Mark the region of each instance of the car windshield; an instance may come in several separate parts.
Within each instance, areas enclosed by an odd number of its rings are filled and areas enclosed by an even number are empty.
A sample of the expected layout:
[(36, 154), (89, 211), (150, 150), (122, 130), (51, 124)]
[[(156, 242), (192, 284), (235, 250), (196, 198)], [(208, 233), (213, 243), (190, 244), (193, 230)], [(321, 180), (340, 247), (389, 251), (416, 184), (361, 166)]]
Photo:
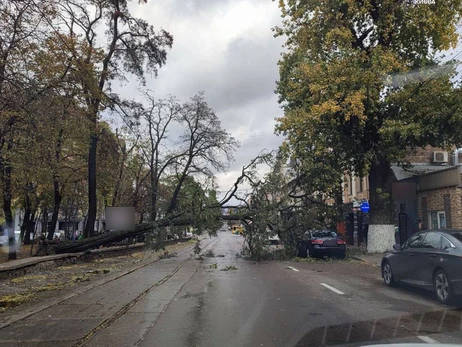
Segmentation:
[(462, 308), (462, 43), (462, 0), (0, 0), (0, 346), (139, 346), (266, 346), (362, 346), (389, 343), (462, 343), (462, 311), (449, 311), (453, 304)]
[(338, 234), (336, 232), (328, 230), (323, 230), (319, 231), (316, 231), (312, 232), (312, 236), (316, 238), (334, 238), (338, 237)]

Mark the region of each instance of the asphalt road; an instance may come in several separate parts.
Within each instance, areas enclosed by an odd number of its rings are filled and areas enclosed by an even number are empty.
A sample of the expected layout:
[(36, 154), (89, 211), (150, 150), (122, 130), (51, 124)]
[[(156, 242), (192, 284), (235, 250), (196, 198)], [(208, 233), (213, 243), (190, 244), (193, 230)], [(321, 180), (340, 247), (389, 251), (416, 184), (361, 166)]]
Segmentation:
[(211, 249), (215, 256), (198, 261), (189, 248), (174, 257), (150, 264), (112, 281), (33, 314), (0, 330), (0, 345), (17, 346), (219, 346), (359, 346), (378, 343), (405, 342), (428, 343), (462, 343), (462, 316), (459, 308), (443, 306), (436, 302), (430, 293), (403, 288), (391, 289), (382, 284), (378, 268), (356, 261), (274, 262), (255, 263), (236, 256), (240, 251), (244, 239), (229, 232), (219, 232), (219, 238), (201, 241), (205, 251)]

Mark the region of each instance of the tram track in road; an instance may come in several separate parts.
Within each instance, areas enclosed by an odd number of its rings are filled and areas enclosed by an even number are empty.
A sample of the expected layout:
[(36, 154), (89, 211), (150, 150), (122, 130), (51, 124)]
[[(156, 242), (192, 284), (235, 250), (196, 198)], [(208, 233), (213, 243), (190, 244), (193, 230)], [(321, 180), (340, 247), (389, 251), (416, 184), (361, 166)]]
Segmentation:
[[(27, 311), (13, 316), (7, 321), (0, 324), (0, 331), (14, 324), (27, 319), (34, 315), (51, 308), (57, 306), (66, 301), (88, 292), (89, 291), (120, 279), (161, 260), (159, 257), (154, 259), (148, 260), (140, 264), (114, 276), (109, 278), (105, 278), (95, 283), (90, 284), (84, 287), (78, 288), (73, 292), (59, 297), (39, 306), (34, 307)], [(193, 250), (194, 246), (189, 246), (178, 252), (190, 252)], [(204, 249), (217, 240), (212, 238), (204, 247)]]
[[(93, 338), (99, 332), (107, 328), (114, 322), (119, 318), (125, 314), (136, 304), (147, 296), (149, 292), (159, 287), (166, 282), (176, 274), (185, 264), (193, 259), (193, 256), (190, 256), (185, 259), (171, 272), (159, 281), (155, 283), (151, 286), (141, 293), (135, 298), (126, 304), (114, 314), (107, 318), (97, 326), (76, 342), (72, 347), (79, 347), (83, 346)], [(211, 240), (203, 247), (202, 252), (218, 240), (216, 238)], [(143, 267), (147, 266), (162, 259), (156, 259), (156, 260), (136, 269), (134, 271), (138, 270)], [(193, 249), (188, 246), (188, 250), (190, 251)], [(128, 275), (129, 273), (125, 274)]]

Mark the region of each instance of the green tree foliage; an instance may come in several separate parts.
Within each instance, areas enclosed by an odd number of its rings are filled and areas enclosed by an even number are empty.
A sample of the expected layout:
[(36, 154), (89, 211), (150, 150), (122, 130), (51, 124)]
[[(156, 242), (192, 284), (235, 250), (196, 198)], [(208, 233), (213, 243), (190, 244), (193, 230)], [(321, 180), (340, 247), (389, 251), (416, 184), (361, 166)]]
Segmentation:
[[(394, 219), (391, 192), (392, 173), (390, 169), (391, 163), (404, 163), (405, 153), (419, 145), (452, 146), (461, 144), (461, 134), (456, 125), (462, 123), (460, 85), (452, 79), (455, 75), (454, 65), (444, 63), (437, 53), (456, 46), (458, 39), (456, 31), (462, 12), (462, 2), (458, 0), (438, 1), (432, 5), (400, 1), (352, 1), (348, 0), (320, 2), (311, 0), (281, 0), (279, 4), (284, 19), (282, 25), (275, 29), (277, 35), (287, 36), (286, 51), (280, 61), (280, 79), (277, 89), (285, 116), (279, 119), (277, 130), (287, 136), (287, 148), (305, 161), (310, 157), (335, 156), (326, 170), (329, 183), (333, 181), (332, 168), (341, 174), (345, 171), (352, 171), (361, 176), (369, 174), (372, 224), (392, 224)], [(323, 173), (310, 170), (322, 164), (317, 160), (314, 166), (310, 165), (309, 179), (321, 181)]]

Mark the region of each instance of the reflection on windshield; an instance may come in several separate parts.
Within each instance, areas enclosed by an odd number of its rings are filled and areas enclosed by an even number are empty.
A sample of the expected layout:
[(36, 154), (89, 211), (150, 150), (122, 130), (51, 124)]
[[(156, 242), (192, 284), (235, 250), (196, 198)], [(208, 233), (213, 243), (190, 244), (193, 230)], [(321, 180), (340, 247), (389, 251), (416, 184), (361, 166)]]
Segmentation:
[(409, 315), (402, 315), (397, 317), (371, 320), (339, 325), (321, 327), (312, 330), (304, 336), (296, 345), (301, 347), (318, 346), (334, 346), (352, 343), (362, 343), (373, 342), (395, 338), (399, 338), (414, 337), (420, 334), (450, 333), (461, 331), (461, 309), (449, 309), (447, 310), (435, 311)]

